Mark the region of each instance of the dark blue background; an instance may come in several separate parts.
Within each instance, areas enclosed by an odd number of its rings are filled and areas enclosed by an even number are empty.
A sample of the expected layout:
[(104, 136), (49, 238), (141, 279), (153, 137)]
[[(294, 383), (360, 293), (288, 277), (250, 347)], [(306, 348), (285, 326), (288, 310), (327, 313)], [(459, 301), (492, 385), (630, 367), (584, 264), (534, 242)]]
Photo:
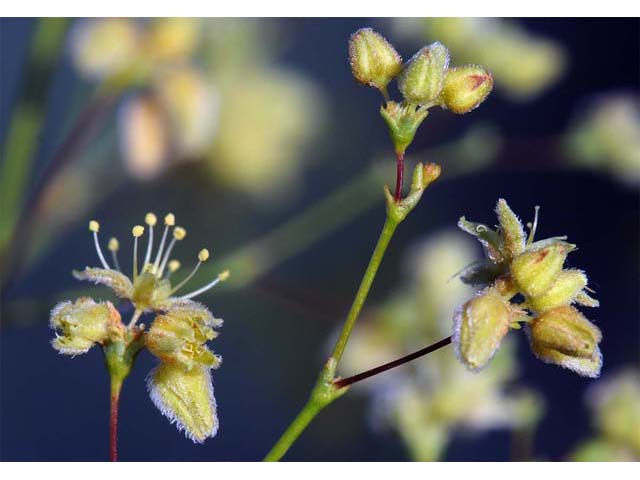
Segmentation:
[[(564, 159), (552, 139), (563, 131), (586, 96), (616, 89), (638, 89), (638, 20), (537, 19), (522, 21), (531, 30), (554, 38), (568, 49), (571, 65), (563, 79), (535, 103), (513, 104), (496, 95), (472, 116), (452, 118), (436, 112), (431, 120), (434, 127), (418, 134), (416, 149), (453, 138), (471, 122), (486, 119), (498, 124), (507, 141), (496, 165), (486, 172), (449, 181), (445, 177), (431, 188), (423, 205), (411, 216), (396, 235), (370, 299), (382, 299), (404, 277), (399, 266), (406, 247), (429, 231), (453, 225), (460, 215), (490, 223), (496, 198), (505, 196), (515, 211), (526, 217), (535, 203), (542, 206), (539, 236), (566, 235), (581, 248), (570, 257), (570, 264), (587, 271), (603, 307), (590, 313), (603, 331), (604, 373), (639, 360), (638, 258), (639, 192), (601, 173), (556, 168)], [(154, 408), (145, 392), (144, 377), (156, 361), (144, 352), (125, 386), (121, 404), (120, 452), (122, 460), (260, 460), (303, 403), (322, 362), (326, 339), (344, 315), (384, 217), (382, 205), (281, 266), (250, 290), (209, 296), (213, 311), (227, 320), (215, 350), (224, 356), (224, 366), (213, 374), (221, 424), (219, 436), (200, 447), (183, 438)], [(32, 315), (41, 317), (23, 327), (4, 326), (1, 333), (0, 454), (3, 460), (103, 460), (107, 458), (108, 384), (99, 349), (74, 359), (60, 357), (50, 347), (46, 311), (58, 299), (57, 292), (74, 285), (68, 270), (85, 264), (94, 255), (83, 225), (66, 234), (64, 246), (2, 296), (5, 302), (29, 295), (44, 299)], [(354, 85), (346, 61), (346, 42), (351, 31), (377, 21), (303, 19), (277, 21), (292, 36), (281, 62), (301, 70), (321, 84), (329, 98), (332, 123), (327, 139), (314, 154), (319, 160), (309, 174), (308, 187), (298, 205), (284, 206), (279, 212), (253, 212), (252, 230), (264, 232), (321, 196), (369, 162), (373, 154), (388, 148), (387, 134), (376, 112), (376, 93)], [(407, 458), (402, 445), (392, 433), (373, 432), (367, 424), (367, 400), (350, 394), (323, 412), (291, 450), (288, 460), (395, 460)], [(522, 379), (542, 391), (548, 407), (536, 438), (536, 453), (544, 458), (560, 459), (591, 430), (582, 395), (591, 381), (534, 360), (521, 338)], [(140, 217), (152, 200), (159, 212), (171, 207), (179, 218), (190, 218), (190, 203), (203, 201), (198, 176), (184, 171), (177, 179), (124, 187), (96, 209), (96, 218)], [(4, 138), (8, 116), (22, 77), (32, 20), (3, 19), (0, 24), (2, 63), (0, 138)], [(60, 139), (57, 125), (67, 110), (66, 99), (78, 81), (66, 60), (57, 70), (39, 162), (46, 162)], [(453, 460), (508, 460), (510, 436), (504, 431), (455, 439), (446, 458)], [(183, 222), (194, 230), (209, 228), (211, 242), (228, 252), (238, 240), (220, 228), (201, 226), (193, 219)], [(214, 210), (222, 205), (222, 194), (214, 192), (206, 199)]]

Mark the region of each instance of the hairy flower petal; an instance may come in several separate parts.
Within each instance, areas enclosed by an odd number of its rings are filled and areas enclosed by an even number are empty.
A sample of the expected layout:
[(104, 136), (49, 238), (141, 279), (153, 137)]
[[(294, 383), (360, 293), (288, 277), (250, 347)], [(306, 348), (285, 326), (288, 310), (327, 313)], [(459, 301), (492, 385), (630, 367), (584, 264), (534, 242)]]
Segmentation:
[(131, 299), (133, 295), (133, 285), (127, 276), (115, 270), (86, 267), (84, 271), (74, 271), (73, 274), (76, 279), (89, 281), (98, 284), (104, 285), (112, 289), (118, 297), (126, 299)]
[(209, 437), (214, 437), (218, 429), (218, 420), (212, 382), (209, 369), (201, 368), (195, 368), (187, 372), (180, 367), (162, 363), (148, 374), (147, 385), (151, 399), (156, 407), (180, 430), (184, 430), (186, 436), (196, 443), (202, 443)]

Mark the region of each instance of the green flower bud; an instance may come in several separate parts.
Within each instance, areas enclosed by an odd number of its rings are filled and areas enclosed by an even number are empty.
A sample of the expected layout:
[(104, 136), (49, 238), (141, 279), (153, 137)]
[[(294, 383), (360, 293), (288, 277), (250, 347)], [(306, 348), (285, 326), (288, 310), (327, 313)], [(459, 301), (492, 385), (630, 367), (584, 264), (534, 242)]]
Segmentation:
[(62, 354), (75, 355), (85, 353), (96, 343), (102, 344), (107, 341), (121, 339), (124, 333), (124, 327), (119, 313), (110, 302), (96, 303), (93, 299), (86, 297), (81, 297), (75, 303), (65, 302), (60, 303), (51, 311), (50, 325), (56, 332), (56, 337), (52, 342), (52, 346)]
[(531, 308), (537, 312), (541, 313), (563, 305), (570, 305), (587, 284), (587, 277), (582, 271), (576, 270), (564, 270), (559, 273), (551, 287), (541, 296), (529, 299), (528, 303)]
[(496, 352), (503, 338), (509, 330), (510, 323), (522, 313), (518, 310), (514, 309), (509, 303), (492, 289), (488, 289), (481, 293), (464, 304), (458, 309), (454, 317), (454, 328), (452, 341), (455, 347), (456, 354), (460, 361), (472, 370), (478, 370), (484, 367)]
[(479, 66), (471, 65), (461, 66), (449, 70), (445, 76), (441, 99), (444, 106), (453, 112), (459, 114), (468, 113), (477, 107), (487, 98), (493, 87), (493, 78), (490, 72)]
[(399, 89), (406, 101), (410, 103), (419, 104), (423, 104), (435, 101), (439, 96), (442, 91), (445, 77), (449, 62), (449, 53), (446, 47), (438, 42), (436, 42), (423, 48), (410, 59), (406, 65), (402, 74), (398, 80)]
[(562, 241), (555, 241), (540, 248), (526, 251), (512, 260), (510, 267), (512, 276), (521, 292), (531, 298), (539, 297), (548, 291), (561, 271), (567, 256), (576, 246)]
[(559, 365), (576, 372), (584, 376), (595, 377), (599, 376), (602, 361), (602, 357), (598, 344), (602, 338), (600, 330), (590, 322), (575, 308), (568, 306), (561, 306), (546, 312), (534, 319), (530, 326), (530, 339), (532, 350), (536, 356), (545, 362)]
[(402, 71), (402, 59), (390, 43), (380, 34), (369, 28), (363, 28), (354, 33), (350, 38), (349, 47), (350, 62), (353, 74), (357, 81), (384, 91), (390, 81)]
[(164, 315), (159, 315), (154, 321), (145, 337), (145, 343), (150, 352), (165, 363), (177, 365), (188, 371), (198, 365), (203, 367), (214, 368), (218, 367), (221, 360), (205, 346), (206, 342), (216, 337), (217, 333), (209, 327), (192, 319), (175, 316), (168, 313)]
[(518, 255), (524, 252), (526, 238), (523, 227), (520, 221), (504, 199), (499, 199), (496, 207), (496, 211), (500, 224), (501, 234), (503, 241), (503, 249), (509, 259), (513, 258)]

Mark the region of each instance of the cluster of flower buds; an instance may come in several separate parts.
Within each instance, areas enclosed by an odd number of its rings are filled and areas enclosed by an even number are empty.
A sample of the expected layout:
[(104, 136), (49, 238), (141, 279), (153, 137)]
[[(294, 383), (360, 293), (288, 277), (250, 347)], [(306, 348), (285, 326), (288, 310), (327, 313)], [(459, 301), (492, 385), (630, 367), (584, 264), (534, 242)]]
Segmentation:
[[(100, 224), (92, 220), (89, 224), (101, 266), (74, 272), (76, 278), (108, 286), (120, 298), (131, 303), (134, 308), (133, 317), (127, 327), (122, 323), (120, 314), (110, 302), (97, 303), (89, 298), (80, 298), (75, 303), (62, 302), (52, 310), (50, 324), (57, 334), (51, 345), (61, 353), (74, 355), (87, 352), (94, 344), (103, 345), (108, 366), (117, 365), (128, 373), (137, 352), (144, 346), (160, 360), (160, 365), (150, 372), (147, 382), (151, 398), (156, 406), (194, 441), (200, 443), (217, 432), (218, 424), (210, 370), (219, 366), (222, 359), (207, 348), (206, 343), (218, 336), (214, 329), (222, 326), (222, 320), (214, 318), (206, 306), (190, 299), (205, 292), (229, 276), (229, 271), (223, 272), (206, 285), (188, 294), (179, 296), (174, 295), (194, 276), (202, 264), (208, 260), (209, 252), (206, 248), (199, 252), (197, 266), (180, 282), (172, 287), (171, 276), (180, 268), (180, 263), (170, 257), (175, 244), (186, 237), (186, 229), (175, 225), (175, 216), (169, 212), (164, 218), (164, 229), (156, 254), (152, 255), (154, 248), (154, 228), (157, 223), (157, 216), (149, 212), (144, 219), (148, 229), (148, 244), (139, 270), (138, 241), (146, 230), (141, 224), (132, 227), (133, 243), (133, 266), (131, 279), (122, 272), (117, 254), (121, 243), (114, 237), (108, 243), (112, 265), (108, 263), (101, 248), (98, 236)], [(149, 329), (137, 322), (143, 313), (155, 315)]]
[[(354, 77), (361, 83), (377, 88), (385, 97), (386, 105), (382, 107), (381, 113), (389, 127), (397, 152), (402, 153), (412, 141), (417, 129), (427, 115), (428, 109), (434, 106), (440, 106), (458, 114), (464, 114), (474, 109), (487, 98), (493, 87), (493, 76), (481, 66), (471, 65), (449, 68), (449, 51), (445, 46), (438, 42), (425, 46), (403, 65), (401, 57), (390, 43), (378, 33), (369, 28), (362, 28), (352, 35), (349, 48), (351, 66)], [(395, 78), (397, 79), (398, 87), (404, 99), (400, 104), (389, 100), (388, 85)]]
[[(602, 356), (598, 345), (602, 338), (600, 330), (577, 310), (572, 304), (597, 307), (599, 303), (587, 294), (587, 275), (580, 270), (564, 269), (565, 260), (575, 246), (565, 241), (567, 237), (555, 237), (534, 242), (538, 210), (527, 239), (520, 221), (504, 200), (499, 199), (496, 210), (500, 226), (494, 231), (485, 225), (469, 222), (463, 216), (458, 224), (461, 229), (477, 237), (484, 247), (487, 259), (470, 265), (459, 274), (463, 282), (486, 287), (458, 309), (454, 318), (453, 340), (459, 359), (472, 370), (479, 370), (487, 364), (510, 329), (519, 329), (521, 323), (525, 323), (533, 353), (542, 361), (559, 365), (589, 377), (598, 377), (602, 363)], [(512, 299), (519, 294), (525, 299), (523, 303), (512, 303)]]

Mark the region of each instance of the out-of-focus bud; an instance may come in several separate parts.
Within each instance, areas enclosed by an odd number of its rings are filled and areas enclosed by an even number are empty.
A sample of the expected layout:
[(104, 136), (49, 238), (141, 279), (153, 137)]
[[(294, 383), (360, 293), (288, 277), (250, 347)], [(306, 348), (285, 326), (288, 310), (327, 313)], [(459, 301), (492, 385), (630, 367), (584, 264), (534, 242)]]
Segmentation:
[(500, 222), (501, 234), (503, 238), (503, 248), (509, 260), (524, 252), (526, 237), (521, 222), (504, 199), (499, 199), (496, 208), (496, 213)]
[(465, 303), (455, 313), (453, 325), (453, 336), (452, 341), (455, 347), (456, 354), (462, 363), (472, 370), (478, 370), (484, 367), (490, 360), (498, 349), (503, 338), (508, 333), (511, 322), (522, 313), (514, 308), (506, 300), (490, 288)]
[(198, 156), (204, 153), (211, 144), (216, 133), (219, 110), (219, 98), (217, 90), (201, 73), (194, 69), (185, 67), (181, 67), (162, 72), (156, 84), (156, 88), (161, 99), (170, 116), (175, 132), (178, 153), (181, 157), (188, 156)]
[(132, 19), (104, 18), (91, 20), (80, 20), (74, 28), (70, 39), (73, 63), (85, 75), (95, 78), (100, 78), (118, 73), (124, 69), (129, 67), (138, 53), (138, 47), (140, 34), (135, 23)]
[(62, 354), (75, 355), (85, 353), (96, 343), (102, 344), (106, 341), (122, 338), (125, 328), (121, 322), (120, 314), (110, 302), (96, 303), (93, 299), (86, 297), (81, 297), (75, 303), (65, 302), (59, 304), (51, 311), (50, 325), (56, 332), (56, 337), (52, 342), (52, 346)]
[(587, 284), (587, 277), (582, 271), (576, 270), (565, 270), (560, 272), (551, 287), (542, 295), (538, 297), (530, 298), (528, 302), (530, 307), (535, 311), (541, 313), (559, 306), (566, 305), (570, 305)]
[(604, 379), (596, 384), (588, 394), (587, 400), (594, 414), (598, 429), (606, 438), (619, 447), (630, 449), (636, 461), (640, 458), (640, 372), (635, 368), (628, 368)]
[(576, 246), (562, 241), (557, 241), (541, 248), (527, 251), (513, 259), (510, 266), (512, 276), (521, 291), (530, 298), (538, 297), (544, 294), (552, 285), (558, 275), (561, 271), (567, 256)]
[(449, 62), (449, 53), (446, 47), (438, 42), (436, 42), (423, 48), (410, 59), (398, 80), (399, 89), (406, 101), (410, 103), (419, 104), (423, 104), (435, 101), (442, 91), (445, 77)]
[(390, 81), (402, 71), (402, 59), (391, 44), (380, 34), (369, 28), (363, 28), (354, 33), (350, 38), (349, 47), (349, 54), (352, 71), (354, 76), (359, 82), (379, 89), (384, 90)]
[(206, 368), (195, 368), (187, 372), (178, 366), (163, 363), (151, 371), (147, 379), (147, 385), (150, 396), (156, 407), (173, 423), (175, 422), (179, 430), (184, 430), (185, 435), (195, 443), (202, 443), (209, 437), (214, 437), (218, 429), (218, 421), (216, 409), (216, 405), (210, 371)]
[(546, 312), (534, 319), (530, 326), (530, 338), (532, 350), (537, 357), (546, 362), (556, 364), (577, 372), (583, 376), (594, 377), (599, 376), (602, 362), (602, 357), (598, 344), (602, 338), (600, 330), (590, 322), (575, 308), (568, 306), (561, 306)]
[(458, 114), (468, 113), (480, 105), (487, 97), (492, 90), (493, 86), (493, 78), (490, 72), (482, 67), (473, 65), (468, 65), (448, 70), (444, 80), (444, 84), (441, 96), (442, 104), (451, 111)]
[(145, 45), (146, 49), (145, 54), (154, 60), (164, 62), (178, 62), (191, 54), (194, 50), (197, 44), (200, 30), (199, 20), (195, 18), (177, 17), (155, 18), (151, 23), (147, 36)]
[(169, 135), (165, 117), (161, 107), (150, 95), (130, 98), (121, 108), (119, 114), (120, 120), (118, 124), (119, 128), (120, 146), (127, 170), (133, 177), (143, 180), (151, 179), (159, 174), (165, 166), (169, 151)]

